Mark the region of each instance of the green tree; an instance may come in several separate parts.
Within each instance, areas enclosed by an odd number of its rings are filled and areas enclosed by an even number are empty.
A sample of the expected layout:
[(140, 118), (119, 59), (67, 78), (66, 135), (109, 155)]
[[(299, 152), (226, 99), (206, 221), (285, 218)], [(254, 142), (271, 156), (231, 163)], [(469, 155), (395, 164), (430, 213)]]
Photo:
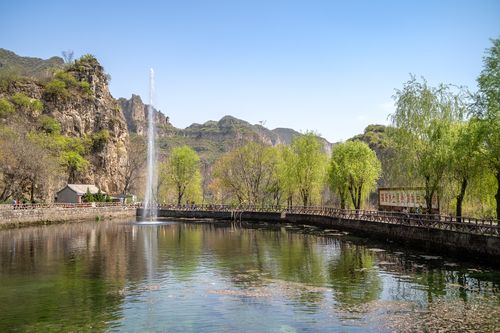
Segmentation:
[(478, 101), (477, 105), (478, 107), (475, 113), (475, 118), (479, 120), (481, 125), (480, 129), (483, 140), (484, 147), (483, 151), (486, 164), (494, 173), (497, 181), (496, 204), (496, 211), (497, 219), (500, 219), (500, 123), (500, 39), (494, 39), (492, 47), (488, 49), (483, 61), (484, 65), (483, 69), (477, 80), (479, 87)]
[(374, 151), (370, 149), (366, 143), (359, 141), (349, 141), (336, 145), (333, 150), (330, 163), (329, 176), (329, 184), (332, 190), (338, 193), (341, 201), (341, 208), (345, 208), (347, 194), (349, 194), (355, 209), (360, 209), (362, 198), (367, 196), (370, 192), (376, 186), (376, 182), (379, 178), (381, 173), (381, 165)]
[(99, 188), (98, 191), (94, 196), (95, 201), (98, 202), (105, 202), (106, 200), (106, 194), (102, 193), (102, 192)]
[(295, 175), (295, 170), (296, 160), (297, 156), (294, 154), (289, 146), (283, 146), (285, 145), (279, 147), (280, 158), (278, 159), (277, 170), (277, 177), (281, 188), (281, 192), (285, 197), (287, 201), (287, 205), (289, 208), (293, 206), (293, 198), (297, 195), (298, 189), (298, 181)]
[(456, 193), (456, 212), (457, 220), (460, 221), (462, 214), (462, 208), (467, 188), (475, 177), (481, 175), (482, 167), (482, 163), (480, 147), (479, 122), (472, 120), (467, 122), (458, 123), (454, 126), (453, 131), (454, 136), (450, 167), (452, 179), (458, 185), (458, 189)]
[(346, 148), (340, 144), (341, 145), (336, 145), (333, 149), (329, 167), (328, 172), (328, 184), (331, 190), (338, 195), (340, 202), (340, 209), (346, 209), (346, 205), (348, 196), (348, 168), (344, 167), (349, 165), (349, 161), (346, 160), (348, 157)]
[(65, 167), (67, 171), (68, 175), (68, 183), (74, 183), (77, 179), (78, 173), (82, 172), (89, 166), (89, 162), (77, 152), (73, 151), (66, 151), (61, 154), (60, 160), (61, 158), (61, 165)]
[(287, 172), (291, 178), (290, 183), (296, 186), (298, 192), (304, 206), (310, 205), (312, 200), (315, 196), (319, 196), (319, 192), (324, 182), (324, 178), (326, 169), (327, 159), (326, 155), (321, 150), (321, 144), (317, 136), (313, 132), (309, 132), (304, 135), (295, 138), (290, 147), (290, 154), (285, 154), (285, 163), (289, 164), (290, 168)]
[(91, 193), (89, 188), (88, 187), (86, 192), (82, 197), (82, 201), (86, 203), (94, 202), (95, 200), (94, 195)]
[(167, 161), (166, 176), (168, 179), (166, 184), (172, 184), (176, 190), (177, 204), (180, 204), (187, 193), (197, 192), (201, 193), (200, 159), (197, 153), (193, 149), (188, 146), (179, 147), (173, 148)]
[(396, 111), (390, 116), (394, 127), (390, 133), (390, 137), (399, 157), (398, 163), (402, 164), (407, 173), (408, 179), (415, 179), (418, 184), (423, 184), (425, 189), (425, 198), (427, 210), (430, 214), (432, 207), (432, 198), (440, 188), (442, 180), (449, 168), (451, 156), (452, 144), (451, 128), (454, 122), (463, 118), (466, 107), (463, 97), (460, 93), (453, 93), (449, 85), (441, 85), (436, 88), (428, 86), (426, 81), (419, 82), (412, 76), (409, 81), (405, 83), (402, 90), (397, 90), (394, 97), (396, 102)]
[(269, 197), (275, 189), (276, 171), (276, 155), (274, 149), (259, 143), (251, 142), (233, 151), (228, 153), (219, 160), (214, 167), (214, 172), (215, 182), (219, 185), (221, 190), (226, 191), (232, 195), (240, 204), (244, 203), (253, 205), (260, 204), (264, 204), (269, 201)]

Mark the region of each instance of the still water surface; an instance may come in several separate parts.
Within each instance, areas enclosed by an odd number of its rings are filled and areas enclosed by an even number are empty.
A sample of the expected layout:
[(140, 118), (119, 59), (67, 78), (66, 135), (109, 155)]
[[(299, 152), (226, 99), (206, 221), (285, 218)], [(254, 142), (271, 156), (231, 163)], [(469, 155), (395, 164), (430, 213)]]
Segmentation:
[(0, 332), (350, 332), (435, 331), (438, 327), (454, 331), (494, 332), (500, 329), (500, 272), (418, 252), (395, 248), (333, 230), (327, 231), (305, 227), (255, 225), (250, 227), (223, 224), (171, 222), (151, 225), (126, 221), (70, 224), (0, 231)]

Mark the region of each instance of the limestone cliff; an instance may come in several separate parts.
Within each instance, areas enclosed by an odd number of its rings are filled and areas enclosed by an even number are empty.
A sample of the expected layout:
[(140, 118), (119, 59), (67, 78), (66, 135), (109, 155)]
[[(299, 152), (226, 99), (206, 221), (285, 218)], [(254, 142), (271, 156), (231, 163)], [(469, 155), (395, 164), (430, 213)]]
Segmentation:
[[(127, 156), (127, 145), (129, 138), (126, 122), (117, 101), (111, 96), (108, 86), (108, 78), (103, 68), (93, 56), (87, 55), (69, 65), (52, 67), (50, 79), (41, 79), (30, 76), (0, 76), (0, 98), (5, 106), (11, 105), (14, 113), (9, 116), (5, 112), (1, 120), (3, 126), (14, 128), (22, 128), (22, 132), (31, 133), (44, 132), (39, 127), (45, 116), (56, 121), (62, 140), (76, 139), (80, 148), (72, 148), (71, 144), (57, 143), (61, 146), (66, 145), (65, 150), (69, 152), (79, 149), (78, 153), (86, 160), (85, 167), (78, 170), (72, 175), (60, 177), (57, 183), (53, 186), (52, 193), (67, 182), (95, 184), (104, 191), (111, 194), (118, 194), (123, 190), (124, 180), (124, 166)], [(27, 65), (46, 64), (42, 59), (31, 60)], [(61, 162), (60, 148), (52, 148), (52, 152)], [(23, 64), (23, 62), (9, 54), (12, 58), (10, 63)], [(3, 70), (10, 73), (11, 67), (4, 61)], [(27, 106), (23, 108), (23, 103), (35, 105), (40, 107)], [(49, 200), (54, 197), (49, 195)]]
[(75, 77), (78, 82), (88, 82), (86, 93), (72, 94), (70, 99), (45, 93), (44, 97), (45, 107), (44, 112), (52, 116), (60, 122), (64, 134), (79, 137), (91, 136), (97, 133), (102, 134), (98, 142), (93, 142), (89, 156), (91, 164), (89, 168), (79, 176), (78, 182), (85, 183), (93, 183), (106, 192), (115, 194), (120, 192), (123, 187), (123, 167), (127, 152), (128, 131), (125, 120), (117, 102), (109, 92), (107, 75), (102, 67), (94, 57), (87, 57), (70, 66), (67, 73)]
[[(126, 120), (127, 126), (129, 131), (140, 136), (147, 136), (147, 125), (148, 105), (144, 104), (140, 96), (133, 94), (130, 99), (120, 98), (118, 100), (121, 110)], [(155, 121), (157, 125), (157, 129), (160, 136), (171, 134), (172, 130), (174, 129), (170, 123), (168, 117), (158, 110), (154, 109)]]
[[(202, 124), (195, 123), (184, 129), (175, 128), (160, 111), (155, 110), (155, 114), (160, 145), (160, 156), (167, 154), (172, 147), (183, 145), (187, 145), (195, 149), (204, 161), (210, 163), (216, 160), (224, 153), (249, 142), (260, 142), (267, 145), (275, 146), (281, 144), (290, 145), (294, 137), (302, 134), (290, 128), (279, 128), (272, 130), (258, 124), (254, 125), (240, 119), (230, 116), (225, 116), (218, 121), (208, 121)], [(142, 136), (146, 136), (147, 128), (147, 105), (143, 103), (140, 97), (133, 94), (129, 100), (122, 98), (118, 100), (123, 113), (126, 119), (129, 132)], [(331, 149), (331, 144), (321, 137), (325, 152), (330, 153)]]

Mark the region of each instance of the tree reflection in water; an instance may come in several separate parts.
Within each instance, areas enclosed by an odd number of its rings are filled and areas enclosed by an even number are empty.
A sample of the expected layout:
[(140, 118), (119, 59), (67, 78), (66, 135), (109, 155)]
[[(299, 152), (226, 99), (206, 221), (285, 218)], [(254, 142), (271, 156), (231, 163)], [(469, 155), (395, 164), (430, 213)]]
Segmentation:
[[(461, 301), (473, 304), (480, 297), (493, 298), (499, 306), (499, 272), (482, 268), (473, 268), (439, 258), (429, 259), (413, 251), (397, 252), (387, 249), (373, 249), (370, 241), (347, 236), (324, 236), (320, 230), (294, 230), (257, 224), (244, 227), (219, 223), (175, 223), (147, 226), (128, 223), (101, 223), (60, 224), (59, 225), (1, 231), (0, 239), (0, 331), (82, 331), (103, 332), (115, 328), (139, 330), (168, 327), (173, 331), (196, 331), (208, 329), (199, 325), (197, 318), (202, 318), (216, 330), (262, 329), (267, 330), (293, 325), (327, 332), (331, 327), (344, 326), (340, 322), (345, 313), (356, 313), (356, 325), (363, 325), (367, 317), (377, 313), (377, 306), (389, 308), (387, 302), (406, 302), (403, 308), (410, 308), (408, 304), (425, 308), (432, 303)], [(265, 319), (257, 322), (248, 319), (253, 317)]]

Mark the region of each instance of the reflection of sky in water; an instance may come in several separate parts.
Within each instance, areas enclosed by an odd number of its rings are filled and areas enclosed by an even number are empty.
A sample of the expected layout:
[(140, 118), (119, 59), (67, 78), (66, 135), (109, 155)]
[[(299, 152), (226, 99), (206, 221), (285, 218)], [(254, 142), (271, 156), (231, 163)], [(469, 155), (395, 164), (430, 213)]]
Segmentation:
[[(165, 223), (156, 225), (100, 222), (0, 231), (0, 310), (5, 319), (0, 321), (1, 331), (14, 327), (24, 330), (40, 331), (56, 327), (55, 331), (67, 331), (72, 327), (92, 327), (94, 331), (242, 332), (297, 332), (304, 331), (329, 332), (336, 330), (351, 332), (384, 332), (383, 326), (373, 325), (373, 317), (398, 308), (402, 303), (425, 307), (436, 300), (461, 301), (486, 296), (498, 299), (499, 272), (450, 262), (442, 258), (399, 249), (395, 250), (374, 242), (345, 235), (323, 237), (320, 230), (291, 231), (284, 228), (256, 230), (206, 224)], [(30, 306), (17, 305), (13, 299), (31, 299)]]

